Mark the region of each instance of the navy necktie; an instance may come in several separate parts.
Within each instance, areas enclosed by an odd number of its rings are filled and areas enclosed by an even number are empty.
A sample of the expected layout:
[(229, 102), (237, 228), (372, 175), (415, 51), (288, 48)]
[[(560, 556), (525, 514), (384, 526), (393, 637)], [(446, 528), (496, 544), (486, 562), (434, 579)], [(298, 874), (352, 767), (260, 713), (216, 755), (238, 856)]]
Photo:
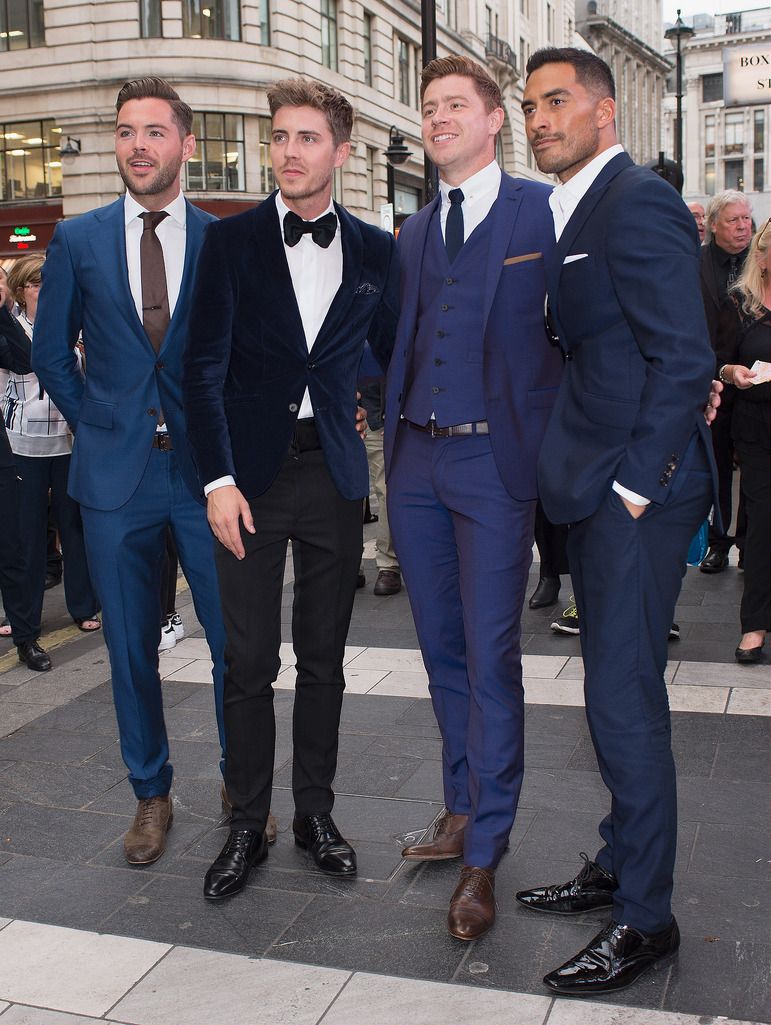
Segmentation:
[(337, 225), (337, 218), (335, 212), (330, 212), (316, 220), (306, 221), (292, 211), (288, 211), (284, 218), (283, 226), (285, 243), (290, 247), (294, 247), (300, 240), (303, 234), (310, 233), (314, 242), (323, 248), (328, 248), (335, 236)]
[(457, 188), (449, 191), (448, 197), (451, 205), (447, 217), (445, 228), (445, 245), (450, 264), (454, 261), (464, 242), (464, 225), (462, 207), (464, 195), (461, 189)]

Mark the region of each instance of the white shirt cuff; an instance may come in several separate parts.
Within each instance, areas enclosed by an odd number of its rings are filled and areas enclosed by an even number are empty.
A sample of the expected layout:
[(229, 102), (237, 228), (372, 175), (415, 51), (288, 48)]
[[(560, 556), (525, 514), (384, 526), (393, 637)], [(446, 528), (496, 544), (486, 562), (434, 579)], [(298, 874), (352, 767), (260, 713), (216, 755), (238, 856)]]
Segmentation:
[(643, 507), (650, 504), (650, 500), (624, 487), (614, 480), (611, 489), (634, 505)]
[(204, 487), (204, 495), (207, 496), (213, 491), (225, 486), (235, 486), (235, 480), (233, 476), (229, 475), (217, 479), (211, 482)]

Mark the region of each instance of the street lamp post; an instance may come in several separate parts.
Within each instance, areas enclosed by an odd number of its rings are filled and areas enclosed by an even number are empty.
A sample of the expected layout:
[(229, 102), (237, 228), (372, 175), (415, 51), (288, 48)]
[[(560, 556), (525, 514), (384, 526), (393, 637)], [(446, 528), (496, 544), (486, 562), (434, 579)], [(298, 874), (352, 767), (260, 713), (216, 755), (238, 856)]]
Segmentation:
[[(421, 0), (422, 55), (422, 62), (424, 66), (437, 57), (436, 5), (434, 0)], [(435, 196), (437, 189), (437, 171), (427, 156), (424, 152), (424, 199), (427, 204)]]
[(387, 201), (394, 208), (395, 200), (394, 167), (402, 164), (413, 154), (406, 145), (402, 136), (396, 127), (392, 125), (389, 131), (389, 144), (384, 153), (387, 159)]
[(676, 116), (674, 128), (674, 160), (682, 174), (683, 168), (683, 134), (682, 113), (683, 79), (682, 73), (683, 67), (682, 42), (689, 39), (695, 34), (694, 29), (683, 22), (681, 16), (681, 10), (677, 9), (677, 23), (665, 32), (665, 38), (671, 41), (676, 40)]

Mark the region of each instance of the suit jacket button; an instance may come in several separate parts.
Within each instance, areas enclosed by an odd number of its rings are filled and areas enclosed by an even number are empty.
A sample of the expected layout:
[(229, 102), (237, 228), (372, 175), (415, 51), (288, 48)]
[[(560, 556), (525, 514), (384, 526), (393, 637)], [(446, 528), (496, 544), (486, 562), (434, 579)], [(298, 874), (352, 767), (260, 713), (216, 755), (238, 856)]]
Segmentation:
[(668, 484), (668, 481), (666, 477), (662, 476), (659, 481), (660, 485), (665, 486), (665, 488)]
[(165, 368), (165, 364), (163, 361), (159, 361), (155, 363), (156, 369), (161, 370)]
[(298, 411), (299, 406), (295, 403), (290, 403), (289, 407), (289, 411), (293, 413)]
[(147, 410), (147, 414), (152, 417), (157, 417), (158, 413), (157, 409), (151, 407)]

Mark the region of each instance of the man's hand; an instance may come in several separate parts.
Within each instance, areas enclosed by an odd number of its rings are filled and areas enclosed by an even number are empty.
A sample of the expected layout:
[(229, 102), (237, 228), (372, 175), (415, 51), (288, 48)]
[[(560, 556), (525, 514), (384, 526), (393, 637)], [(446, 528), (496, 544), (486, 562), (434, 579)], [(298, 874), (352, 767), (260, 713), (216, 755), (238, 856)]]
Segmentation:
[(721, 394), (724, 386), (722, 382), (718, 380), (713, 380), (711, 384), (711, 388), (707, 403), (703, 415), (708, 426), (715, 420), (717, 414), (717, 410), (721, 403)]
[[(366, 438), (368, 427), (366, 419), (367, 414), (365, 409), (361, 406), (357, 406), (355, 418), (355, 428), (363, 440)], [(361, 399), (361, 393), (357, 391), (356, 395), (357, 401)]]
[(210, 492), (207, 499), (207, 517), (212, 530), (217, 540), (233, 554), (237, 559), (242, 560), (246, 554), (240, 534), (239, 521), (243, 521), (244, 528), (250, 533), (255, 533), (252, 515), (247, 501), (235, 485), (225, 485)]
[(634, 519), (640, 518), (644, 513), (648, 507), (648, 505), (636, 505), (620, 494), (619, 497), (629, 513)]

